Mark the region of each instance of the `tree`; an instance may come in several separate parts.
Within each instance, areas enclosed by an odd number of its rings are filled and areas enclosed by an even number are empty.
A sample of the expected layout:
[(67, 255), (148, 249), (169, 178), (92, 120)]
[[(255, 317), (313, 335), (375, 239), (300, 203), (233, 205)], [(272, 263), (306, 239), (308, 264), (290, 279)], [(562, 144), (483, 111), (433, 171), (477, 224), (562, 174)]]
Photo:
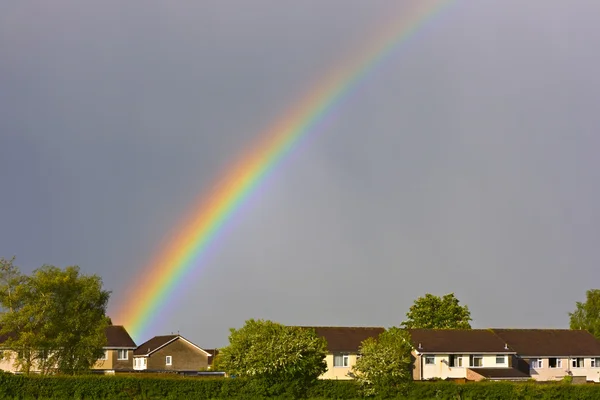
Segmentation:
[(401, 326), (410, 329), (471, 329), (470, 323), (471, 319), (470, 312), (467, 306), (461, 306), (458, 299), (454, 296), (454, 292), (441, 297), (428, 294), (423, 297), (418, 298), (410, 308), (409, 312), (406, 314), (407, 320), (403, 321)]
[(257, 378), (264, 379), (275, 384), (294, 382), (302, 386), (312, 383), (319, 376), (327, 370), (325, 359), (327, 352), (325, 339), (316, 335), (314, 329), (287, 326), (267, 320), (259, 320), (249, 319), (241, 329), (230, 329), (229, 345), (219, 351), (219, 368), (231, 375), (242, 377)]
[(586, 302), (576, 302), (576, 309), (573, 313), (569, 313), (570, 319), (570, 329), (582, 329), (586, 330), (600, 340), (600, 289), (591, 289), (586, 292)]
[(21, 275), (20, 271), (14, 264), (15, 256), (10, 259), (0, 258), (0, 307), (4, 308), (8, 313), (21, 306), (17, 302), (16, 294), (15, 292), (18, 286), (23, 283), (25, 277)]
[(20, 281), (13, 289), (11, 296), (2, 295), (0, 299), (1, 307), (12, 309), (1, 316), (0, 322), (1, 328), (0, 333), (11, 334), (4, 346), (17, 351), (15, 361), (24, 373), (29, 373), (35, 364), (44, 374), (56, 370), (63, 373), (74, 374), (87, 371), (103, 354), (103, 348), (106, 343), (105, 329), (107, 322), (105, 311), (110, 292), (102, 290), (102, 280), (96, 275), (87, 276), (80, 274), (79, 268), (74, 266), (61, 269), (47, 264), (33, 272), (31, 276), (21, 276)]
[(402, 392), (412, 380), (411, 342), (409, 333), (404, 329), (393, 327), (384, 331), (376, 338), (369, 338), (362, 342), (360, 350), (361, 357), (359, 357), (353, 369), (356, 379), (361, 385), (366, 396), (376, 395), (383, 396), (390, 395), (394, 396)]

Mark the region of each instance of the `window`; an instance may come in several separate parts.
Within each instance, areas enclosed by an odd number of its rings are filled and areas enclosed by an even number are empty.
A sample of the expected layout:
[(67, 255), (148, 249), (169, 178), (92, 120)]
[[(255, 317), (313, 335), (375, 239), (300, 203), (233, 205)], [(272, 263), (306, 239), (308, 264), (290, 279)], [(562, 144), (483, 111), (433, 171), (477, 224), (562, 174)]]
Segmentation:
[(471, 355), (470, 358), (470, 367), (482, 367), (483, 365), (483, 356), (481, 355)]
[(530, 368), (533, 369), (538, 369), (543, 368), (543, 360), (540, 358), (535, 358), (530, 360)]
[(138, 357), (139, 358), (134, 358), (134, 368), (137, 369), (145, 369), (146, 365), (146, 358), (142, 358)]
[(128, 351), (126, 350), (118, 350), (117, 360), (128, 360)]
[(108, 358), (108, 350), (104, 350), (103, 354), (100, 358), (99, 360), (107, 360)]
[(461, 367), (463, 366), (462, 361), (462, 356), (458, 355), (449, 355), (449, 367)]
[(584, 366), (584, 358), (573, 358), (572, 360), (571, 358), (572, 368), (583, 368)]
[(335, 354), (334, 357), (334, 367), (348, 367), (349, 365), (349, 358), (348, 354)]
[(166, 356), (166, 364), (167, 366), (171, 366), (172, 364), (172, 356)]
[(506, 356), (504, 355), (496, 355), (496, 364), (506, 364)]
[(559, 358), (549, 358), (548, 363), (548, 367), (551, 368), (562, 368), (562, 360)]
[(600, 368), (600, 358), (596, 357), (598, 358), (592, 358), (591, 361), (591, 367), (594, 368)]
[(429, 356), (425, 356), (425, 364), (427, 365), (431, 365), (435, 364), (435, 356), (427, 355)]

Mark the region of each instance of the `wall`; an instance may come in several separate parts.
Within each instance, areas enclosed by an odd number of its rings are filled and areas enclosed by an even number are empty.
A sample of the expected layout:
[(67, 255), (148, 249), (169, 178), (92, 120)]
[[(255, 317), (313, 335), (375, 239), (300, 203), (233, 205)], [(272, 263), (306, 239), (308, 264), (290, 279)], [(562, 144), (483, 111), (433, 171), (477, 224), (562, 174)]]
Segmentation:
[(334, 367), (334, 355), (329, 353), (326, 357), (327, 371), (318, 378), (323, 379), (339, 379), (343, 380), (354, 379), (353, 375), (351, 374), (352, 368), (356, 363), (357, 354), (349, 354), (349, 358), (348, 367)]
[[(0, 350), (2, 357), (0, 360), (0, 369), (4, 371), (16, 373), (14, 372), (20, 372), (22, 368), (18, 368), (15, 362), (15, 360), (17, 353), (12, 350)], [(41, 369), (39, 366), (38, 361), (33, 360), (33, 364), (30, 368), (30, 373), (40, 373)]]
[(9, 350), (2, 350), (0, 355), (3, 357), (0, 360), (0, 369), (4, 371), (11, 372), (16, 372), (16, 366), (15, 366), (13, 358), (15, 354), (13, 351)]
[[(435, 355), (435, 364), (425, 364), (425, 355), (423, 355), (422, 364), (423, 362), (422, 368), (423, 374), (422, 379), (425, 380), (433, 378), (439, 378), (443, 379), (450, 378), (467, 378), (467, 371), (469, 368), (469, 355), (462, 355), (463, 359), (462, 367), (449, 367), (449, 355)], [(506, 355), (504, 364), (496, 364), (496, 354), (483, 354), (483, 363), (482, 367), (487, 368), (509, 368), (510, 364), (510, 356)], [(476, 367), (472, 367), (471, 368), (476, 369)]]
[(107, 354), (107, 359), (105, 360), (98, 360), (91, 369), (98, 370), (112, 370), (113, 368), (113, 359), (116, 358), (116, 354), (117, 353), (113, 354), (114, 352), (108, 349)]
[[(181, 371), (196, 371), (208, 367), (208, 355), (182, 339), (178, 339), (149, 356), (147, 370)], [(172, 365), (167, 367), (166, 363), (166, 356), (172, 356)]]
[(112, 349), (107, 350), (107, 360), (98, 360), (92, 369), (97, 370), (133, 370), (133, 350), (127, 350), (128, 358), (127, 360), (118, 360), (118, 350)]
[(412, 352), (411, 350), (411, 358), (413, 366), (413, 380), (420, 380), (421, 378), (421, 356), (419, 355), (413, 350)]
[(118, 351), (116, 350), (110, 350), (109, 353), (112, 353), (113, 361), (113, 369), (116, 370), (132, 370), (133, 368), (133, 350), (127, 350), (127, 360), (118, 360)]

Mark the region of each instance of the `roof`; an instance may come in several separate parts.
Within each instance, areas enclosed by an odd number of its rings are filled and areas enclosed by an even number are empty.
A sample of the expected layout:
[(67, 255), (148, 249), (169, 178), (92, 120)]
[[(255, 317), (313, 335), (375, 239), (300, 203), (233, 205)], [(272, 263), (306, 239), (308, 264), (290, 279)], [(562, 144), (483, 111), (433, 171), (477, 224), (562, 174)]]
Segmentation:
[(327, 348), (329, 352), (358, 352), (360, 346), (364, 340), (370, 337), (377, 337), (386, 330), (382, 327), (304, 327), (314, 329), (317, 335), (325, 338), (327, 342)]
[(205, 351), (209, 354), (210, 357), (216, 357), (219, 353), (219, 349), (215, 348), (213, 349), (202, 349)]
[(600, 341), (587, 331), (583, 330), (557, 329), (493, 329), (493, 332), (504, 341), (521, 356), (600, 356)]
[(219, 353), (219, 349), (215, 349), (204, 349), (209, 355), (208, 362), (209, 366), (212, 366), (215, 360)]
[(106, 348), (130, 348), (135, 349), (137, 346), (125, 328), (121, 325), (110, 325), (105, 328), (105, 332), (107, 340)]
[(481, 329), (462, 330), (446, 329), (409, 329), (413, 346), (419, 353), (427, 354), (430, 353), (486, 353), (513, 354), (516, 352), (509, 348), (505, 348), (505, 342), (497, 336), (491, 330)]
[(186, 342), (202, 352), (203, 352), (210, 356), (210, 354), (201, 348), (190, 341), (186, 339), (180, 335), (165, 335), (163, 336), (156, 336), (140, 345), (134, 350), (133, 355), (136, 356), (148, 356), (158, 350), (177, 340), (182, 340)]
[(486, 378), (495, 379), (508, 379), (506, 380), (515, 379), (528, 379), (532, 377), (528, 374), (514, 368), (469, 368), (474, 372)]

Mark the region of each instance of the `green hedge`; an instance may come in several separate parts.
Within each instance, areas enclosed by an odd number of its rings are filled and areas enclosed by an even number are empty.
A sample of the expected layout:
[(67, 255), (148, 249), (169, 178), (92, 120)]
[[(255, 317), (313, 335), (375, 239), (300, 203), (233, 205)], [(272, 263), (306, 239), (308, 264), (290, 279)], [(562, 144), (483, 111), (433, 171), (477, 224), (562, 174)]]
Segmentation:
[[(306, 397), (313, 399), (360, 399), (360, 389), (354, 381), (319, 381), (310, 388), (301, 388), (294, 385), (275, 385), (264, 381), (220, 378), (185, 378), (169, 376), (162, 377), (128, 376), (79, 376), (75, 377), (59, 376), (47, 377), (0, 374), (0, 399), (180, 399), (213, 399), (236, 398), (240, 399), (275, 398), (280, 399)], [(551, 384), (492, 382), (464, 383), (440, 382), (415, 382), (409, 386), (408, 393), (396, 398), (414, 400), (419, 399), (514, 399), (518, 400), (539, 399), (600, 399), (600, 385), (575, 385), (555, 383)]]

